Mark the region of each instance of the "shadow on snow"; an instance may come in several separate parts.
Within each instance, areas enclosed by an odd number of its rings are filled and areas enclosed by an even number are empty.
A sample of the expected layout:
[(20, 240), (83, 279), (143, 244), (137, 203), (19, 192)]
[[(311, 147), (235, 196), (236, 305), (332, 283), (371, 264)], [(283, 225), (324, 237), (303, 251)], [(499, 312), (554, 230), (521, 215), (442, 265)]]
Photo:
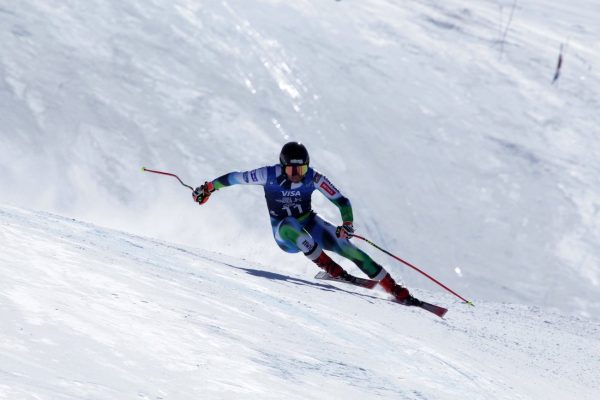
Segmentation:
[[(380, 299), (378, 297), (357, 292), (358, 291), (346, 290), (339, 287), (324, 283), (318, 283), (285, 275), (264, 270), (240, 267), (230, 264), (224, 263), (226, 266), (243, 271), (250, 275), (271, 280), (282, 281), (291, 283), (295, 285), (310, 286), (325, 291), (339, 291), (347, 293), (369, 299)], [(341, 285), (345, 285), (343, 282)]]

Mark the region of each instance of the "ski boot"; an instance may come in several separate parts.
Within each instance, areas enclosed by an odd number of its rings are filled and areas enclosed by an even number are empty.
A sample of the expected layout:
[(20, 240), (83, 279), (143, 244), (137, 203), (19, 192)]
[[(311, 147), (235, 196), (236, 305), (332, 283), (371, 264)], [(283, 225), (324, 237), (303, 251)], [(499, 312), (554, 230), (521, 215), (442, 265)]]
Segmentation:
[(416, 299), (410, 295), (410, 293), (407, 289), (400, 285), (398, 285), (388, 272), (384, 278), (380, 280), (379, 284), (383, 287), (386, 292), (392, 294), (399, 303), (407, 305), (413, 305)]
[(350, 280), (347, 278), (351, 277), (341, 266), (334, 261), (323, 251), (321, 251), (320, 255), (312, 261), (320, 268), (324, 270), (331, 276), (335, 278), (339, 277), (340, 278), (346, 280)]

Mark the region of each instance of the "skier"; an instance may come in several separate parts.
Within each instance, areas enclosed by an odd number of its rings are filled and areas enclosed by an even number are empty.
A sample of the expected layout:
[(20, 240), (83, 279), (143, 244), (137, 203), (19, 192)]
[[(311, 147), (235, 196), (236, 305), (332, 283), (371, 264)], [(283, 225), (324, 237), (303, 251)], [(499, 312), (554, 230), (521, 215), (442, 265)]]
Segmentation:
[[(204, 205), (213, 192), (227, 186), (239, 184), (263, 185), (275, 240), (282, 250), (291, 253), (301, 252), (329, 275), (351, 281), (353, 276), (347, 273), (342, 267), (332, 260), (324, 250), (332, 251), (352, 261), (370, 278), (379, 282), (383, 289), (395, 297), (399, 302), (408, 303), (413, 299), (408, 290), (395, 282), (387, 271), (349, 241), (353, 231), (353, 214), (350, 202), (327, 178), (309, 166), (309, 153), (301, 142), (289, 142), (282, 147), (278, 164), (244, 172), (231, 172), (197, 187), (193, 193), (194, 201)], [(313, 190), (318, 190), (340, 209), (343, 224), (336, 227), (316, 214), (311, 208), (311, 198)]]

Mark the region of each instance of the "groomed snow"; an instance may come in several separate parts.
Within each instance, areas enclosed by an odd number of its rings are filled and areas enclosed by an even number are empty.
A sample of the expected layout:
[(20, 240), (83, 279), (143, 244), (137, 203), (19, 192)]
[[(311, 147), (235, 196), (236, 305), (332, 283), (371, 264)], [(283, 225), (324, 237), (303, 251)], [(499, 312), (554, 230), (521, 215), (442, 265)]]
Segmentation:
[(55, 215), (0, 206), (1, 243), (0, 262), (0, 399), (241, 399), (495, 399), (595, 399), (600, 389), (600, 324), (522, 305), (479, 302), (474, 309), (442, 294), (416, 289), (417, 296), (451, 308), (444, 321), (420, 309), (412, 309), (387, 301), (383, 292), (329, 285), (314, 281), (309, 274), (290, 274), (280, 266), (269, 266), (108, 229)]
[[(357, 230), (475, 298), (557, 308), (569, 314), (600, 319), (600, 142), (598, 138), (600, 99), (600, 3), (594, 0), (560, 1), (400, 1), (152, 0), (27, 1), (3, 2), (0, 13), (0, 203), (50, 211), (118, 229), (273, 264), (288, 264), (288, 274), (302, 270), (304, 260), (283, 255), (273, 243), (261, 191), (256, 188), (234, 188), (220, 192), (201, 210), (191, 202), (189, 192), (170, 178), (141, 175), (140, 166), (173, 171), (193, 187), (227, 172), (275, 163), (282, 144), (291, 139), (306, 142), (315, 168), (326, 174), (354, 203)], [(436, 289), (396, 264), (379, 259), (411, 286)], [(315, 195), (316, 210), (338, 223), (337, 209)], [(551, 85), (561, 43), (564, 57), (561, 78)]]
[[(13, 399), (348, 399), (594, 399), (598, 397), (600, 294), (600, 74), (600, 5), (599, 1), (419, 0), (408, 2), (389, 0), (124, 0), (49, 1), (25, 0), (0, 3), (0, 398)], [(385, 301), (385, 295), (314, 282), (315, 267), (302, 256), (285, 254), (274, 244), (261, 190), (257, 187), (235, 187), (217, 192), (204, 207), (192, 203), (189, 191), (172, 178), (141, 173), (140, 166), (172, 171), (193, 187), (232, 170), (244, 170), (277, 162), (278, 151), (287, 140), (302, 140), (309, 148), (313, 167), (326, 174), (352, 201), (358, 232), (420, 267), (477, 304), (475, 308), (465, 306), (420, 275), (362, 243), (357, 243), (421, 298), (451, 308), (445, 320)], [(339, 222), (339, 211), (316, 193), (313, 207), (331, 222)], [(551, 85), (561, 45), (564, 62), (559, 80)], [(345, 268), (358, 275), (358, 269), (342, 261)]]

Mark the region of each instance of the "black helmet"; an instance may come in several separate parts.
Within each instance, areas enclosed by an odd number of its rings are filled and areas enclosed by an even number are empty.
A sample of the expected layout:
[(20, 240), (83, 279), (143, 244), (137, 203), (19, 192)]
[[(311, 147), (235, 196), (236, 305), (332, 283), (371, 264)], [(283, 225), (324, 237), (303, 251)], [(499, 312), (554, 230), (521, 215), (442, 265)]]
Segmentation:
[(281, 165), (285, 166), (294, 165), (308, 165), (310, 160), (308, 152), (306, 148), (302, 143), (298, 142), (289, 142), (283, 146), (279, 157)]

